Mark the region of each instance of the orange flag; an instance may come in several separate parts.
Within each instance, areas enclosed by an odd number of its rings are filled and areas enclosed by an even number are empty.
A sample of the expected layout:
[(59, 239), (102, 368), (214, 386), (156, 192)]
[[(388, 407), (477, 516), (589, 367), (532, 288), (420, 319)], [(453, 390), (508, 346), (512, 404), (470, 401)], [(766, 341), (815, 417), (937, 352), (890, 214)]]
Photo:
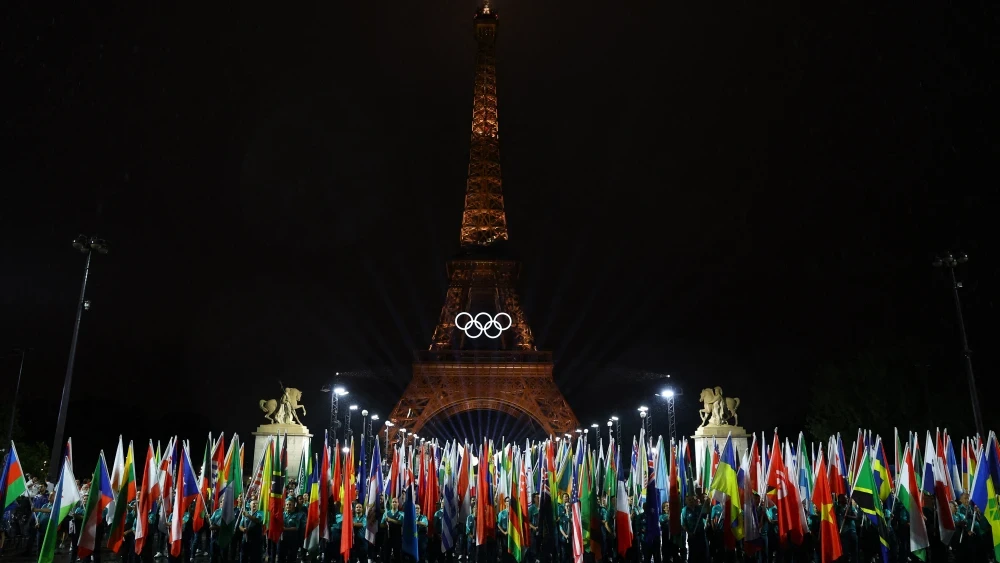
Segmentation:
[(818, 456), (818, 462), (817, 475), (812, 500), (820, 516), (819, 534), (820, 538), (821, 563), (831, 563), (841, 557), (842, 551), (837, 523), (834, 511), (833, 500), (821, 451)]

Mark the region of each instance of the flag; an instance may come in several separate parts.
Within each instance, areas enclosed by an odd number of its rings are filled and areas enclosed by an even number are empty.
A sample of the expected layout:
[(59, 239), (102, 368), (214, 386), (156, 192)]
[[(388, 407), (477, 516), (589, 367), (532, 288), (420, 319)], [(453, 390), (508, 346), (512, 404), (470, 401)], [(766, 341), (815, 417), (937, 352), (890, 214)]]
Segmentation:
[(220, 489), (217, 493), (219, 500), (218, 504), (221, 509), (221, 523), (218, 535), (219, 546), (224, 549), (229, 545), (234, 534), (237, 522), (237, 517), (235, 505), (236, 500), (243, 494), (243, 480), (240, 453), (242, 446), (239, 442), (238, 436), (234, 435), (231, 440), (230, 446), (223, 464), (223, 470), (219, 484)]
[(269, 512), (266, 533), (267, 538), (276, 543), (279, 542), (284, 528), (284, 484), (285, 462), (287, 458), (287, 437), (281, 443), (280, 449), (276, 441), (270, 475), (265, 475), (262, 479), (262, 489), (266, 483), (268, 487), (267, 495), (262, 494), (262, 499), (266, 496), (268, 501), (265, 509)]
[(633, 542), (632, 530), (630, 514), (624, 482), (619, 481), (616, 496), (615, 519), (615, 523), (617, 534), (617, 549), (619, 554), (624, 557), (627, 551), (631, 546)]
[(996, 486), (991, 475), (991, 466), (997, 461), (996, 454), (996, 436), (991, 432), (986, 447), (981, 449), (978, 457), (977, 470), (972, 481), (970, 499), (980, 510), (992, 532), (994, 553), (1000, 555), (1000, 507), (997, 502)]
[[(257, 510), (261, 512), (263, 516), (261, 526), (265, 536), (269, 531), (271, 512), (270, 508), (271, 502), (271, 477), (274, 471), (275, 460), (274, 460), (275, 438), (269, 438), (264, 449), (260, 470), (260, 489), (257, 504)], [(252, 477), (256, 480), (257, 474)]]
[(212, 442), (211, 434), (209, 434), (205, 447), (200, 472), (198, 479), (198, 485), (200, 493), (196, 501), (195, 509), (192, 520), (192, 528), (195, 533), (199, 532), (205, 524), (206, 506), (206, 497), (209, 493), (209, 476), (211, 469), (209, 465), (209, 452)]
[(125, 530), (125, 522), (129, 504), (136, 499), (136, 490), (133, 446), (130, 441), (124, 463), (124, 467), (121, 477), (120, 487), (115, 498), (115, 509), (108, 537), (107, 545), (114, 553), (118, 553), (123, 543)]
[(379, 443), (376, 439), (368, 478), (369, 482), (368, 491), (368, 496), (365, 500), (366, 518), (365, 538), (369, 543), (374, 544), (377, 537), (379, 522), (379, 514), (378, 497), (382, 490), (383, 484), (383, 479), (380, 464), (381, 456), (379, 448)]
[(916, 481), (916, 474), (911, 450), (907, 444), (904, 451), (898, 476), (899, 482), (897, 502), (908, 512), (910, 524), (910, 550), (920, 561), (926, 561), (928, 548), (930, 543), (925, 521), (923, 517), (921, 491)]
[(852, 498), (876, 530), (880, 540), (882, 559), (883, 563), (888, 563), (888, 531), (881, 501), (877, 492), (875, 480), (872, 468), (871, 458), (869, 449), (865, 448), (861, 455), (861, 460), (852, 491)]
[(184, 523), (182, 518), (200, 494), (197, 482), (188, 452), (186, 447), (180, 447), (178, 469), (175, 481), (176, 485), (175, 490), (172, 517), (170, 528), (170, 552), (173, 557), (180, 557), (182, 550), (182, 540)]
[(6, 511), (7, 508), (14, 504), (19, 496), (25, 496), (27, 493), (27, 488), (22, 469), (13, 441), (12, 440), (3, 473), (4, 478), (1, 484), (5, 492), (3, 504), (0, 508), (0, 514)]
[(798, 489), (786, 467), (781, 452), (781, 447), (777, 433), (775, 433), (771, 454), (771, 463), (768, 471), (767, 484), (769, 488), (773, 489), (774, 501), (778, 510), (778, 518), (779, 540), (783, 543), (790, 539), (796, 545), (801, 544), (803, 539), (805, 526), (804, 515), (798, 493)]
[(936, 451), (928, 430), (927, 435), (927, 445), (925, 455), (925, 462), (927, 466), (925, 470), (923, 488), (927, 492), (935, 497), (939, 533), (941, 540), (945, 545), (949, 545), (956, 528), (950, 505), (950, 489), (948, 485), (948, 477), (941, 453)]
[(412, 481), (410, 486), (405, 493), (405, 499), (403, 507), (404, 514), (402, 528), (402, 552), (411, 556), (419, 562), (419, 548), (418, 531), (416, 526), (415, 493)]
[[(350, 551), (353, 546), (353, 538), (352, 509), (356, 489), (354, 485), (354, 446), (352, 438), (345, 462), (344, 481), (342, 507), (342, 523), (340, 543), (340, 552), (345, 560), (349, 559), (349, 555)], [(416, 560), (416, 551), (414, 551), (414, 557)], [(416, 533), (415, 523), (414, 525), (414, 533)], [(415, 513), (413, 516), (415, 520)]]
[[(309, 501), (307, 507), (307, 516), (305, 530), (305, 543), (306, 551), (311, 555), (316, 555), (319, 551), (321, 542), (320, 523), (320, 468), (314, 465), (313, 469), (306, 482), (306, 486), (309, 491)], [(300, 464), (305, 465), (304, 460)], [(341, 524), (347, 525), (346, 521)]]
[(732, 532), (735, 539), (739, 540), (743, 538), (742, 513), (739, 489), (737, 480), (735, 454), (731, 434), (727, 439), (722, 453), (720, 457), (710, 489), (714, 491), (716, 500), (723, 502), (728, 509), (729, 513), (725, 523)]
[(114, 517), (117, 512), (116, 507), (116, 501), (122, 482), (125, 469), (124, 450), (122, 436), (120, 435), (113, 464), (111, 467), (110, 482), (114, 496), (107, 512), (107, 523), (111, 525)]
[(136, 554), (141, 554), (142, 549), (149, 534), (149, 516), (154, 504), (159, 498), (158, 468), (156, 464), (155, 451), (154, 452), (151, 439), (148, 444), (146, 460), (143, 471), (142, 492), (136, 515), (134, 537), (135, 537), (134, 548)]
[(78, 558), (85, 559), (100, 547), (96, 545), (96, 538), (97, 528), (104, 511), (112, 502), (113, 494), (103, 451), (101, 451), (93, 474), (78, 541)]
[(818, 468), (812, 500), (820, 519), (819, 528), (821, 563), (831, 563), (841, 557), (842, 553), (839, 532), (835, 516), (832, 493), (831, 493), (822, 453), (819, 452), (817, 464)]
[(872, 460), (872, 467), (877, 491), (881, 501), (885, 502), (889, 496), (893, 491), (893, 484), (884, 448), (880, 438), (876, 438), (875, 454)]
[(513, 477), (513, 490), (510, 496), (510, 504), (508, 508), (508, 533), (507, 537), (508, 543), (507, 547), (510, 554), (518, 563), (522, 563), (525, 553), (525, 541), (524, 537), (526, 529), (522, 507), (526, 509), (526, 478), (522, 460), (519, 464), (519, 470), (514, 471)]
[(71, 466), (68, 458), (64, 458), (55, 494), (55, 499), (45, 531), (43, 542), (39, 550), (38, 563), (53, 563), (56, 547), (59, 541), (59, 527), (81, 500), (81, 498)]

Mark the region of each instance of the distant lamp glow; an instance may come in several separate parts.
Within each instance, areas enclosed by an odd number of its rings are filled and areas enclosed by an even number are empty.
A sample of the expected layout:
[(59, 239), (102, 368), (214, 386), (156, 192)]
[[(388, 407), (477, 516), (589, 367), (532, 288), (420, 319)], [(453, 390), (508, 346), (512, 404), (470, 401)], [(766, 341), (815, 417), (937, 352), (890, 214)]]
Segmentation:
[(361, 416), (368, 416), (369, 413), (368, 413), (367, 409), (363, 409), (361, 414), (363, 415)]
[(565, 436), (567, 438), (572, 438), (572, 435), (568, 433), (566, 433)]
[(379, 415), (375, 414), (372, 414), (371, 416), (371, 420), (375, 421), (379, 420)]
[(358, 405), (352, 405), (348, 408), (350, 408), (350, 410), (355, 411), (359, 409)]
[(613, 423), (610, 419), (607, 423), (607, 425), (609, 428), (612, 427)]
[(338, 395), (339, 396), (343, 396), (348, 394), (349, 393), (344, 387), (340, 386), (333, 388), (334, 393)]
[(350, 452), (350, 448), (345, 446), (345, 447), (342, 448), (342, 452), (345, 454), (351, 453)]
[(578, 428), (578, 429), (575, 430), (576, 433), (582, 433), (582, 430)]
[(639, 412), (647, 412), (648, 410), (649, 409), (645, 406), (640, 406), (638, 409)]
[(613, 421), (617, 421), (620, 419), (616, 416), (612, 416), (611, 419)]
[(389, 420), (385, 420), (384, 422), (385, 426), (390, 427), (394, 426), (394, 423)]
[(664, 398), (665, 398), (669, 399), (674, 397), (674, 392), (673, 390), (668, 388), (663, 390), (660, 395)]

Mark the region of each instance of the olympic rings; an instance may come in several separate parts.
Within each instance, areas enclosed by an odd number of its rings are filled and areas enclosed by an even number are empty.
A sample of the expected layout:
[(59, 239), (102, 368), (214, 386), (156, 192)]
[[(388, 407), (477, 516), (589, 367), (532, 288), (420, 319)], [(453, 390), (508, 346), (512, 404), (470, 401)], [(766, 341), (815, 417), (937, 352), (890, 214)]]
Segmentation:
[[(512, 319), (507, 313), (501, 312), (492, 317), (489, 313), (483, 312), (479, 313), (474, 316), (466, 312), (460, 312), (455, 319), (455, 327), (465, 332), (466, 336), (474, 339), (484, 335), (491, 339), (495, 339), (499, 338), (502, 332), (508, 329), (512, 326)], [(505, 327), (500, 323), (501, 317), (505, 317), (507, 322)], [(496, 331), (495, 334), (491, 334), (492, 329)]]

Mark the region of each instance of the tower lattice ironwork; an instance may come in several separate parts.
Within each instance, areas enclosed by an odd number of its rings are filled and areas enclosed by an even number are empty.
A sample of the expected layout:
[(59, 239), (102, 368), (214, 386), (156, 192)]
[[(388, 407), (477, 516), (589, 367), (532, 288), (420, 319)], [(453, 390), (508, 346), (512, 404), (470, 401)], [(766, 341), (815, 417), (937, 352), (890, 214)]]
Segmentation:
[[(495, 43), (499, 19), (487, 1), (473, 17), (477, 49), (470, 154), (464, 209), (460, 233), (461, 254), (447, 264), (449, 284), (443, 307), (428, 350), (417, 354), (413, 367), (413, 379), (389, 418), (394, 424), (392, 432), (402, 429), (419, 433), (429, 420), (470, 410), (493, 410), (533, 420), (548, 434), (560, 434), (571, 431), (577, 426), (577, 419), (554, 381), (551, 352), (536, 350), (533, 334), (521, 306), (516, 287), (521, 264), (503, 256), (502, 247), (508, 239), (501, 180), (496, 86)], [(511, 325), (496, 338), (475, 337), (455, 327), (456, 316), (464, 312), (474, 315), (485, 312), (493, 316), (503, 312), (510, 316)]]

